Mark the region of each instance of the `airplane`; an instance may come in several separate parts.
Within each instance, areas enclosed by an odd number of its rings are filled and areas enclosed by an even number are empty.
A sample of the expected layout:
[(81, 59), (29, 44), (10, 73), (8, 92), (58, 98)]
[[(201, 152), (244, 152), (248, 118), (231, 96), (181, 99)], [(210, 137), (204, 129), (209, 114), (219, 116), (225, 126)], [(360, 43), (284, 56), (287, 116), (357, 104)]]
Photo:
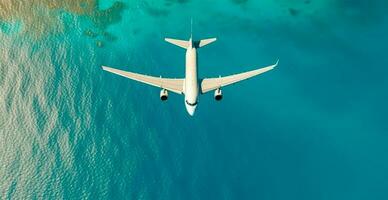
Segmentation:
[(166, 101), (168, 98), (168, 91), (179, 94), (184, 95), (185, 106), (187, 111), (190, 116), (194, 115), (198, 102), (199, 95), (201, 95), (214, 90), (214, 97), (217, 102), (223, 99), (222, 88), (224, 87), (239, 82), (269, 71), (275, 68), (278, 64), (279, 60), (274, 64), (266, 67), (224, 77), (206, 78), (199, 79), (197, 72), (197, 49), (201, 48), (214, 42), (218, 39), (214, 38), (198, 40), (199, 41), (193, 40), (192, 33), (188, 41), (169, 38), (165, 38), (165, 41), (182, 48), (186, 49), (186, 61), (185, 78), (181, 78), (177, 79), (157, 77), (135, 73), (112, 68), (106, 66), (102, 66), (103, 70), (143, 83), (160, 88), (160, 97), (161, 101)]

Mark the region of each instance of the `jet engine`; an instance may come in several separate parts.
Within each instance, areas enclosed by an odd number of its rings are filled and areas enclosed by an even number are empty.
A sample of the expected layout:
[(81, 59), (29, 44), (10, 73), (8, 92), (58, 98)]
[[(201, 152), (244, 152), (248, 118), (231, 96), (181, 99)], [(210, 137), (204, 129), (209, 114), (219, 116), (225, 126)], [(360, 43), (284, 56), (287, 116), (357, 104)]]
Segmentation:
[(162, 89), (160, 93), (160, 97), (161, 101), (166, 101), (168, 98), (168, 91), (166, 89)]
[(222, 94), (222, 90), (219, 88), (215, 90), (214, 95), (215, 100), (218, 101), (222, 100), (223, 96)]

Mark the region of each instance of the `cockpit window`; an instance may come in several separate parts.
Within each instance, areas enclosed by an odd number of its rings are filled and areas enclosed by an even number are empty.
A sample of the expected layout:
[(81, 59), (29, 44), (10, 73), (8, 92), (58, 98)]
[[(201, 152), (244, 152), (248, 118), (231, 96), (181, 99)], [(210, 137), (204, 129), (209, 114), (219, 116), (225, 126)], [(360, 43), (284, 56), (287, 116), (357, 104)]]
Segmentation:
[(197, 101), (193, 103), (189, 103), (186, 99), (186, 102), (188, 105), (193, 106), (197, 105), (198, 102)]

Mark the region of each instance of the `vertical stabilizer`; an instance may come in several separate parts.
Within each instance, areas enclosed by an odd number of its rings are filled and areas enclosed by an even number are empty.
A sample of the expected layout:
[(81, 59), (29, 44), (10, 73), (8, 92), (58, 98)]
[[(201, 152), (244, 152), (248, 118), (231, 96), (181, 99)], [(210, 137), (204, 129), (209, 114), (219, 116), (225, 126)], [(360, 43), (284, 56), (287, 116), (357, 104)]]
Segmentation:
[(193, 20), (191, 16), (191, 32), (190, 37), (192, 41), (193, 39)]

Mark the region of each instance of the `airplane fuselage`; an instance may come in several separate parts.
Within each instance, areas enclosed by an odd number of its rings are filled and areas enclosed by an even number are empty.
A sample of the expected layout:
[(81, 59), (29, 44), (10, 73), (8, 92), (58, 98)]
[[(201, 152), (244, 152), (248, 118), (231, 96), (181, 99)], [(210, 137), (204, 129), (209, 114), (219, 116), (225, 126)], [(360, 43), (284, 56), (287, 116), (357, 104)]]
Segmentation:
[[(197, 49), (193, 46), (195, 45), (189, 45), (191, 46), (187, 48), (186, 53), (186, 67), (184, 87), (185, 103), (185, 104), (187, 111), (190, 115), (194, 115), (195, 110), (198, 103), (199, 87), (198, 81), (197, 66)], [(190, 39), (190, 43), (192, 44), (192, 42)]]

